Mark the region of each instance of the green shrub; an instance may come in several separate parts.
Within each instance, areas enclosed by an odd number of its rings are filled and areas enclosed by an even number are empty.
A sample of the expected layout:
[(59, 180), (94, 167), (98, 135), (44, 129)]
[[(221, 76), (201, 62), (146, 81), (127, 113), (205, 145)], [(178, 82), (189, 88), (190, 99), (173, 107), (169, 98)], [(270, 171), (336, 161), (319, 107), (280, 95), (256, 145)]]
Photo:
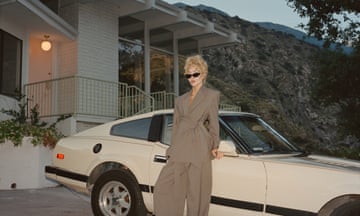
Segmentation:
[(53, 148), (58, 140), (65, 136), (57, 130), (55, 126), (59, 122), (71, 116), (60, 116), (55, 123), (49, 125), (46, 123), (40, 121), (39, 117), (38, 104), (31, 108), (29, 119), (27, 116), (27, 110), (28, 104), (27, 100), (24, 100), (24, 96), (20, 96), (18, 99), (19, 103), (18, 102), (19, 109), (18, 111), (14, 110), (6, 110), (2, 109), (1, 112), (6, 114), (12, 116), (12, 119), (6, 120), (0, 122), (0, 143), (3, 143), (7, 140), (11, 141), (15, 146), (20, 146), (24, 137), (32, 137), (31, 143), (35, 146), (41, 144), (50, 148)]

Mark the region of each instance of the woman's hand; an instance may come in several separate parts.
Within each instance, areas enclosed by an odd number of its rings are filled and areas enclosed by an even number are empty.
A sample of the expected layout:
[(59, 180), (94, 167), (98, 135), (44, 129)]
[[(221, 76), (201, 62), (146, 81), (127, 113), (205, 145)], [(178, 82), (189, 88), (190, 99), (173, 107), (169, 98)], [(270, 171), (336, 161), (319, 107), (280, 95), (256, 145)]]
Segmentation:
[(213, 158), (220, 159), (224, 156), (224, 153), (219, 151), (218, 152), (218, 148), (216, 148), (211, 151), (213, 156), (215, 157)]

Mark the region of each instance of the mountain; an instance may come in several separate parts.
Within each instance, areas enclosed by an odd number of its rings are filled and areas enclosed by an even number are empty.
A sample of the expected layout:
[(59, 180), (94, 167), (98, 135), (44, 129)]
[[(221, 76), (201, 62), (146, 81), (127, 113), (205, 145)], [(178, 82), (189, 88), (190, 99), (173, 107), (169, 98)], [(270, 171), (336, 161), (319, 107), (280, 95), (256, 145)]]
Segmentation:
[[(215, 13), (219, 14), (223, 16), (228, 16), (228, 17), (230, 16), (226, 13), (216, 8), (208, 6), (201, 4), (197, 6), (194, 7), (200, 10), (201, 11), (205, 11), (213, 13)], [(189, 6), (190, 5), (188, 5), (184, 3), (179, 2), (179, 3), (172, 4), (175, 6), (179, 8), (185, 9), (185, 8)]]
[[(301, 31), (283, 25), (270, 22), (257, 22), (255, 23), (264, 28), (285, 33), (292, 35), (296, 38), (300, 40), (302, 40), (308, 43), (316, 46), (321, 47), (323, 46), (324, 42), (323, 40), (318, 40), (317, 38), (309, 36), (305, 33)], [(352, 48), (351, 47), (341, 46), (342, 49), (344, 53), (350, 53), (352, 52)], [(330, 48), (332, 49), (336, 49), (336, 44), (331, 44)]]
[[(303, 32), (287, 26), (270, 22), (254, 22), (261, 27), (268, 29), (285, 33), (293, 36), (299, 40), (301, 40), (305, 42), (322, 48), (324, 43), (324, 41), (322, 40), (318, 40), (317, 38), (309, 36), (305, 33)], [(221, 15), (221, 16), (231, 18), (227, 13), (216, 8), (200, 4), (201, 5), (193, 6), (193, 7), (201, 11), (211, 13), (215, 13)], [(353, 49), (351, 47), (341, 46), (341, 50), (342, 49), (344, 53), (351, 53)], [(183, 3), (178, 2), (180, 3), (175, 3), (174, 5), (180, 8), (184, 9), (187, 7), (192, 7)], [(336, 44), (331, 44), (329, 49), (336, 49)]]
[[(231, 17), (223, 13), (219, 13), (215, 10), (208, 10), (203, 7), (193, 7), (181, 5), (184, 9), (203, 17), (228, 29), (232, 29), (243, 39), (244, 43), (218, 48), (211, 48), (203, 50), (202, 54), (209, 64), (209, 73), (206, 85), (221, 91), (221, 102), (241, 106), (243, 111), (257, 113), (292, 142), (307, 150), (340, 156), (338, 152), (345, 152), (344, 148), (360, 147), (359, 139), (348, 134), (344, 137), (338, 135), (337, 113), (339, 112), (339, 106), (326, 107), (311, 98), (311, 91), (316, 71), (316, 60), (322, 48), (305, 41), (295, 29), (292, 34), (288, 33), (290, 28), (283, 31), (265, 28), (258, 24), (244, 20), (236, 16)], [(359, 153), (356, 159), (360, 159)]]

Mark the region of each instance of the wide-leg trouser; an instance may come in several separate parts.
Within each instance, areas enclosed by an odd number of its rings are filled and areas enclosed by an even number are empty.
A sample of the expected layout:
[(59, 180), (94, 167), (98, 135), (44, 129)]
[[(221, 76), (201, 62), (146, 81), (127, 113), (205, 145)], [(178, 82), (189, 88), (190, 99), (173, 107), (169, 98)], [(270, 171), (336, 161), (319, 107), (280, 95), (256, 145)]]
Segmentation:
[(206, 216), (208, 215), (211, 196), (212, 178), (212, 173), (211, 160), (207, 160), (202, 163), (201, 167), (194, 166), (192, 163), (177, 162), (169, 161), (163, 168), (155, 185), (154, 192), (154, 212), (156, 216), (184, 216), (185, 199), (186, 200), (187, 210), (187, 216)]

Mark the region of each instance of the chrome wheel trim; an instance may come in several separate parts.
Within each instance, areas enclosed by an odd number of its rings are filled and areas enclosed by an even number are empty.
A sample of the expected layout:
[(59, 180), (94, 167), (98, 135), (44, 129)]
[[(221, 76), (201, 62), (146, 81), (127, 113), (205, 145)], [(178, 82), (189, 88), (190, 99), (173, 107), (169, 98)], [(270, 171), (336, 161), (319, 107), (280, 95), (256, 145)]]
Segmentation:
[(131, 207), (131, 198), (130, 193), (127, 187), (124, 186), (121, 182), (117, 181), (110, 181), (104, 185), (101, 190), (99, 196), (99, 206), (101, 211), (104, 215), (115, 216), (128, 215), (129, 212)]

